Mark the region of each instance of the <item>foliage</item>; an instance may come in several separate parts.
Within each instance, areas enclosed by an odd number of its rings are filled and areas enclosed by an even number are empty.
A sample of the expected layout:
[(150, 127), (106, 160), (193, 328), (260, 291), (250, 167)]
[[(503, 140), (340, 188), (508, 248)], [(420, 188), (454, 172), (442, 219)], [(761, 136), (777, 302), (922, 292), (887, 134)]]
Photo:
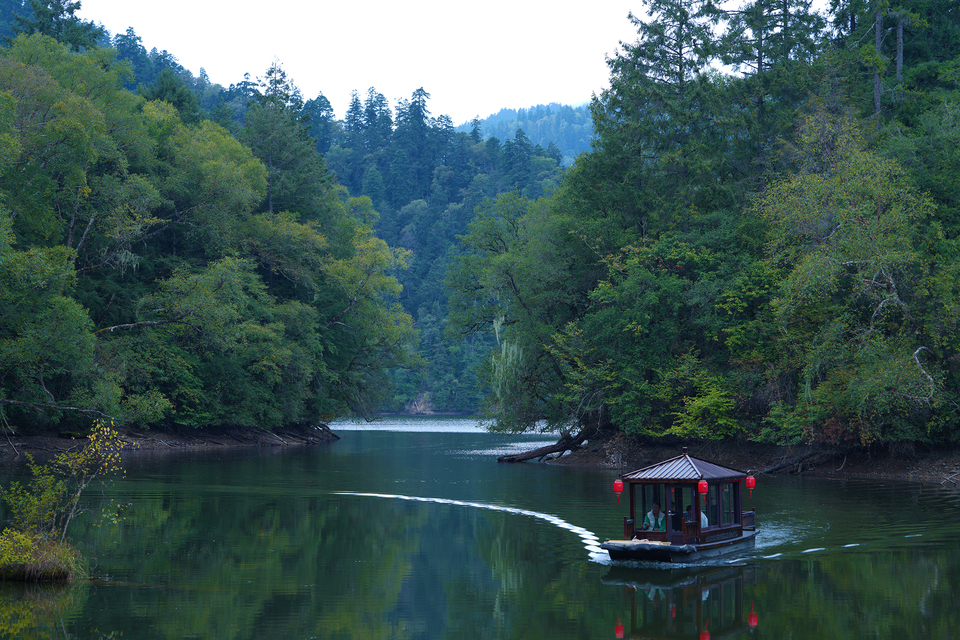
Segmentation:
[(513, 109), (505, 108), (485, 118), (475, 118), (471, 122), (460, 125), (455, 129), (474, 136), (477, 143), (492, 137), (501, 140), (506, 140), (514, 137), (517, 131), (522, 130), (535, 146), (538, 145), (559, 156), (560, 164), (564, 166), (570, 166), (578, 154), (589, 150), (593, 131), (588, 105), (572, 106), (551, 103), (547, 105), (538, 105), (528, 108)]
[(75, 50), (92, 47), (103, 33), (103, 29), (92, 22), (82, 20), (75, 15), (82, 3), (78, 0), (29, 0), (31, 15), (15, 15), (16, 21), (14, 33), (29, 35), (39, 33), (51, 37)]
[[(539, 424), (610, 425), (627, 433), (707, 439), (745, 437), (790, 444), (806, 441), (848, 447), (906, 440), (955, 441), (958, 435), (956, 345), (957, 327), (956, 114), (955, 52), (946, 44), (960, 25), (936, 3), (909, 2), (898, 7), (836, 2), (834, 32), (824, 40), (823, 19), (804, 2), (752, 2), (721, 12), (715, 4), (683, 0), (650, 0), (646, 19), (630, 16), (640, 37), (610, 58), (611, 85), (591, 102), (595, 135), (591, 151), (580, 155), (551, 196), (510, 216), (481, 209), (462, 240), (463, 254), (450, 275), (452, 331), (500, 334), (500, 351), (488, 365), (487, 376), (499, 393), (490, 418), (503, 427), (527, 429)], [(578, 239), (588, 251), (544, 252), (544, 244), (520, 240), (535, 220), (551, 220), (550, 248), (562, 234)], [(718, 61), (737, 67), (737, 76), (713, 70)], [(566, 268), (567, 280), (552, 277), (553, 270)], [(552, 300), (551, 313), (543, 313), (540, 301)]]
[(123, 444), (118, 433), (99, 421), (95, 421), (85, 445), (80, 451), (70, 451), (59, 454), (46, 464), (37, 463), (28, 455), (28, 463), (33, 479), (26, 485), (15, 482), (0, 490), (0, 495), (10, 508), (12, 524), (0, 534), (0, 572), (6, 579), (35, 580), (58, 580), (69, 579), (82, 573), (82, 558), (66, 541), (68, 528), (79, 508), (81, 494), (92, 483), (111, 473), (121, 471), (120, 454)]
[(0, 411), (15, 430), (43, 427), (77, 428), (83, 415), (106, 416), (138, 426), (250, 426), (268, 429), (354, 413), (370, 415), (389, 388), (383, 372), (390, 367), (418, 365), (412, 321), (396, 303), (401, 289), (394, 275), (405, 267), (406, 256), (373, 235), (377, 214), (368, 198), (348, 198), (315, 149), (296, 87), (276, 62), (258, 84), (250, 83), (248, 118), (236, 135), (201, 116), (182, 75), (168, 65), (138, 97), (125, 88), (131, 66), (115, 62), (114, 51), (94, 49), (74, 54), (48, 36), (20, 36), (0, 54), (0, 202), (7, 210), (0, 223)]

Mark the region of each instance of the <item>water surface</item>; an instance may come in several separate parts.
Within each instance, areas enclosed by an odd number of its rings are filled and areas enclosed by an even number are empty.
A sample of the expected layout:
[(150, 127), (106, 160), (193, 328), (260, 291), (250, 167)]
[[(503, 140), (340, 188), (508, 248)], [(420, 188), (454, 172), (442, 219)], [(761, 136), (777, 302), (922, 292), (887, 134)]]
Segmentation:
[[(618, 470), (496, 463), (496, 456), (556, 441), (550, 436), (489, 434), (463, 418), (386, 420), (373, 428), (344, 424), (333, 427), (343, 439), (325, 446), (163, 454), (139, 453), (125, 458), (126, 477), (86, 496), (88, 509), (71, 532), (74, 542), (94, 561), (91, 579), (66, 588), (8, 586), (0, 590), (0, 637), (141, 638), (609, 638), (617, 637), (713, 638), (761, 634), (773, 638), (950, 638), (957, 624), (953, 595), (960, 589), (960, 551), (955, 539), (960, 519), (960, 493), (911, 483), (781, 477), (759, 478), (752, 497), (761, 530), (754, 552), (688, 568), (612, 565), (596, 543), (621, 535), (626, 506), (617, 502), (611, 486)], [(7, 476), (23, 473), (17, 467), (4, 469)]]

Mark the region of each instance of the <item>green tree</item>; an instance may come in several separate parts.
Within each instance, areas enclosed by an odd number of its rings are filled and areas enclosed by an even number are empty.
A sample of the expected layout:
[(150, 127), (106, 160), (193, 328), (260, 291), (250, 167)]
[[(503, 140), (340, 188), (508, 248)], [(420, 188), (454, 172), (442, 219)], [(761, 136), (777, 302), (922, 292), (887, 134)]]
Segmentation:
[(176, 108), (181, 120), (187, 124), (193, 124), (201, 120), (202, 112), (197, 94), (192, 90), (169, 68), (161, 70), (154, 84), (141, 90), (141, 94), (148, 100), (161, 100), (169, 103)]
[(587, 246), (571, 232), (571, 219), (551, 209), (546, 201), (532, 202), (511, 191), (481, 205), (462, 240), (462, 255), (457, 258), (447, 278), (451, 335), (492, 334), (497, 339), (493, 356), (485, 363), (480, 378), (492, 391), (487, 400), (487, 417), (501, 430), (517, 431), (555, 428), (572, 429), (599, 417), (597, 404), (577, 404), (561, 393), (565, 378), (562, 363), (549, 348), (558, 329), (583, 312), (583, 292), (596, 276), (596, 261)]
[(15, 33), (29, 35), (37, 33), (49, 36), (75, 50), (94, 47), (104, 34), (104, 30), (92, 22), (81, 20), (75, 13), (81, 9), (81, 2), (77, 0), (29, 0), (32, 11), (32, 17), (16, 16)]
[(26, 581), (68, 580), (83, 575), (83, 562), (77, 551), (66, 542), (68, 528), (80, 508), (80, 497), (86, 488), (106, 475), (120, 470), (120, 450), (124, 447), (117, 432), (97, 420), (85, 445), (80, 451), (70, 451), (57, 455), (48, 464), (38, 464), (28, 455), (28, 465), (34, 478), (27, 486), (15, 481), (0, 491), (0, 495), (10, 508), (12, 525), (0, 534), (0, 574), (6, 579), (18, 579)]
[(772, 303), (788, 362), (796, 362), (799, 387), (796, 407), (781, 407), (787, 416), (778, 426), (787, 434), (801, 425), (807, 439), (859, 443), (924, 437), (923, 423), (942, 400), (936, 370), (925, 358), (927, 347), (917, 309), (923, 305), (924, 289), (919, 278), (924, 270), (922, 255), (917, 251), (918, 225), (932, 213), (932, 203), (912, 186), (900, 167), (867, 150), (854, 122), (819, 109), (802, 121), (800, 143), (805, 152), (802, 171), (773, 185), (756, 206), (770, 225), (769, 261), (784, 274)]
[(594, 147), (598, 152), (584, 161), (584, 170), (593, 165), (598, 173), (589, 178), (607, 193), (603, 199), (616, 202), (625, 227), (633, 226), (653, 238), (677, 225), (688, 225), (695, 211), (733, 205), (724, 185), (730, 171), (724, 152), (736, 133), (723, 128), (721, 79), (708, 68), (717, 58), (717, 39), (712, 30), (717, 16), (712, 4), (695, 0), (653, 0), (644, 3), (651, 18), (646, 22), (630, 13), (630, 20), (637, 28), (639, 40), (608, 60), (611, 73), (610, 87), (592, 100), (595, 137)]
[(321, 92), (316, 98), (306, 101), (303, 108), (304, 114), (309, 117), (310, 135), (317, 140), (317, 152), (324, 155), (330, 148), (336, 136), (337, 127), (332, 106), (327, 98)]
[(303, 106), (299, 91), (278, 64), (274, 63), (268, 70), (265, 80), (261, 81), (258, 96), (246, 115), (245, 125), (240, 137), (267, 168), (267, 191), (264, 206), (267, 212), (290, 211), (299, 213), (309, 220), (320, 220), (326, 208), (332, 181), (323, 159), (317, 154), (315, 140), (310, 136), (301, 114)]

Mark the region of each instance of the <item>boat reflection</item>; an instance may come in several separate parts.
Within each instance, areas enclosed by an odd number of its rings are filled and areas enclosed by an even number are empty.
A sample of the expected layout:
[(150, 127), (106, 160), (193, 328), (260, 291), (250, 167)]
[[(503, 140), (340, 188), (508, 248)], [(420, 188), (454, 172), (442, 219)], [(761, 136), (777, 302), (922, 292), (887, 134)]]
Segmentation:
[(741, 566), (705, 567), (685, 567), (673, 570), (637, 569), (615, 566), (601, 579), (604, 584), (622, 586), (627, 612), (616, 623), (615, 636), (619, 638), (697, 638), (704, 640), (735, 637), (753, 630), (758, 622), (752, 603), (744, 601), (744, 585), (755, 583), (755, 569)]

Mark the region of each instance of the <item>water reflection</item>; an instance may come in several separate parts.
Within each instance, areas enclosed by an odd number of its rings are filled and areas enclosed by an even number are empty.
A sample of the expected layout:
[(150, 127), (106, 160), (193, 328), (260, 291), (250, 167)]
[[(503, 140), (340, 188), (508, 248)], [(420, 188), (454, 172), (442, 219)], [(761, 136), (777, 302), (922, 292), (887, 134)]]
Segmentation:
[[(215, 638), (228, 639), (371, 638), (409, 640), (481, 638), (614, 638), (619, 614), (624, 637), (718, 638), (760, 632), (767, 637), (798, 640), (896, 637), (900, 640), (956, 637), (956, 593), (960, 593), (960, 493), (910, 484), (781, 477), (762, 478), (753, 495), (762, 528), (755, 552), (706, 566), (650, 569), (612, 566), (591, 549), (595, 540), (618, 535), (626, 507), (608, 490), (617, 470), (564, 468), (538, 464), (498, 465), (492, 451), (544, 440), (544, 436), (511, 436), (471, 431), (461, 422), (461, 431), (346, 431), (341, 441), (325, 447), (128, 457), (126, 477), (88, 495), (70, 536), (92, 561), (92, 579), (75, 590), (0, 591), (0, 629), (10, 637), (132, 638), (143, 639)], [(100, 526), (104, 504), (126, 504), (120, 526)], [(2, 484), (23, 471), (10, 467)]]
[(744, 594), (745, 585), (755, 583), (756, 571), (748, 566), (688, 567), (677, 569), (637, 569), (615, 566), (602, 579), (603, 584), (622, 587), (626, 615), (619, 619), (614, 634), (619, 638), (698, 638), (702, 639), (734, 637), (757, 626), (759, 619), (752, 605), (746, 602)]
[(81, 607), (87, 596), (87, 585), (81, 582), (72, 584), (46, 584), (42, 585), (0, 582), (0, 639), (15, 638), (20, 640), (66, 638), (70, 635), (67, 631), (68, 621)]

